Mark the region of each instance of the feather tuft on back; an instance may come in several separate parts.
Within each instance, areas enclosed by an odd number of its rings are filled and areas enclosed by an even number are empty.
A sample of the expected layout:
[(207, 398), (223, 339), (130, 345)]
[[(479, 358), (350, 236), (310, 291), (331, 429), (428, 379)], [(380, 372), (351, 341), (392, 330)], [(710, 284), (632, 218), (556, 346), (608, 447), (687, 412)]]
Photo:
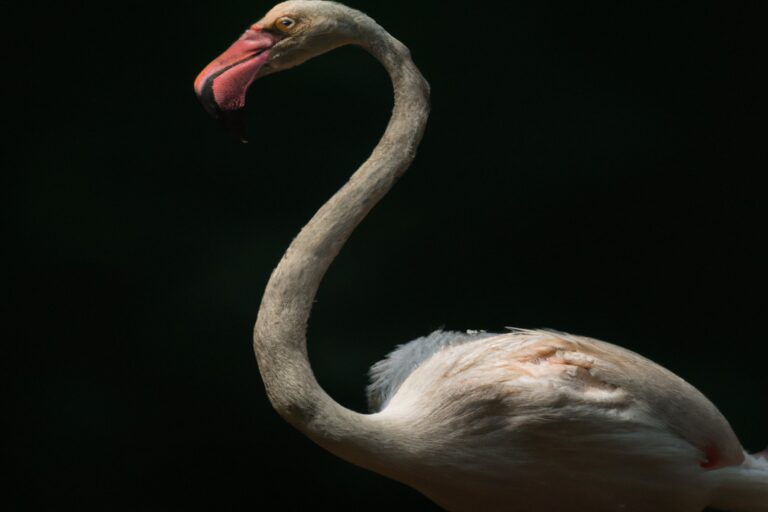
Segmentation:
[(384, 359), (373, 365), (369, 371), (370, 383), (367, 389), (367, 399), (370, 412), (379, 412), (385, 407), (409, 375), (432, 356), (445, 348), (498, 335), (481, 331), (472, 331), (462, 332), (437, 330), (429, 335), (415, 339), (405, 344), (400, 345)]

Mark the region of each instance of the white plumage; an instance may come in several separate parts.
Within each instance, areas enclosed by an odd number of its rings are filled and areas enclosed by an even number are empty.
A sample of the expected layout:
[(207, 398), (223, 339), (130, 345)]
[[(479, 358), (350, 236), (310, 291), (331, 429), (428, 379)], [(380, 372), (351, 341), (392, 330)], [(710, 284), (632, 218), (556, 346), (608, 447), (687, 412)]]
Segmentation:
[[(699, 511), (720, 499), (726, 478), (745, 484), (740, 472), (718, 472), (717, 468), (742, 465), (756, 474), (755, 492), (767, 498), (765, 463), (745, 454), (726, 420), (706, 398), (682, 379), (639, 355), (604, 342), (551, 331), (518, 330), (511, 333), (473, 339), (461, 333), (436, 333), (399, 348), (388, 359), (374, 367), (374, 386), (394, 390), (380, 415), (398, 423), (403, 431), (425, 434), (416, 444), (422, 448), (413, 463), (425, 465), (417, 488), (451, 510), (562, 510), (570, 503), (578, 503), (582, 510), (675, 511)], [(432, 352), (397, 386), (381, 382), (399, 378), (394, 364), (410, 366), (402, 355)]]

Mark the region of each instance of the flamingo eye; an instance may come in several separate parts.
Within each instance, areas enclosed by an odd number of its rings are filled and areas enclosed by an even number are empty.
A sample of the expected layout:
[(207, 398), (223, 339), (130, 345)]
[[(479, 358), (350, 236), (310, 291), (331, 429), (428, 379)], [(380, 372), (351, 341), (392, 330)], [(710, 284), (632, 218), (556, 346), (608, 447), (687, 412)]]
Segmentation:
[(275, 27), (279, 30), (283, 32), (288, 32), (295, 26), (296, 22), (294, 19), (287, 17), (279, 17), (275, 23)]

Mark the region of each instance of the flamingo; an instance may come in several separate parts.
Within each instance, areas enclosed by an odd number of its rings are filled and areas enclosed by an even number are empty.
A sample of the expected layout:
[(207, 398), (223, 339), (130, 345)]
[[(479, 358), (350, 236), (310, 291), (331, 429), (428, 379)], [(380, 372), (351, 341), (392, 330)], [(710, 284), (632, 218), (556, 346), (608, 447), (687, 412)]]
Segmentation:
[(307, 356), (306, 328), (319, 283), (351, 233), (411, 164), (425, 129), (429, 111), (429, 86), (412, 60), (409, 50), (367, 15), (338, 3), (322, 0), (294, 0), (278, 4), (199, 74), (194, 87), (205, 109), (240, 137), (247, 91), (254, 80), (301, 64), (312, 58), (344, 45), (358, 45), (380, 61), (392, 79), (395, 106), (386, 131), (369, 158), (316, 214), (291, 244), (267, 284), (254, 330), (254, 349), (269, 400), (281, 416), (320, 446), (351, 463), (413, 487), (443, 508), (453, 511), (559, 511), (563, 510), (693, 512), (711, 506), (733, 511), (768, 512), (768, 456), (746, 453), (726, 419), (706, 397), (678, 376), (634, 352), (595, 339), (547, 330), (514, 330), (504, 333), (438, 331), (401, 346), (372, 368), (368, 396), (371, 414), (360, 414), (338, 404), (318, 385)]

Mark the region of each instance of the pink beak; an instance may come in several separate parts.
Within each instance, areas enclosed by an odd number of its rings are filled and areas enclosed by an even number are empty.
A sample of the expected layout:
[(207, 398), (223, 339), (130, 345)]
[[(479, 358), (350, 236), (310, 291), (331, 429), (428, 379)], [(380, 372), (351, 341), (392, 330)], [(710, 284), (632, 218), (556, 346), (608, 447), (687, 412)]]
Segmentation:
[(258, 76), (259, 72), (268, 59), (270, 50), (283, 36), (264, 31), (257, 27), (252, 27), (224, 52), (207, 66), (197, 77), (194, 84), (195, 91), (205, 109), (236, 136), (245, 142), (244, 110), (248, 88)]

